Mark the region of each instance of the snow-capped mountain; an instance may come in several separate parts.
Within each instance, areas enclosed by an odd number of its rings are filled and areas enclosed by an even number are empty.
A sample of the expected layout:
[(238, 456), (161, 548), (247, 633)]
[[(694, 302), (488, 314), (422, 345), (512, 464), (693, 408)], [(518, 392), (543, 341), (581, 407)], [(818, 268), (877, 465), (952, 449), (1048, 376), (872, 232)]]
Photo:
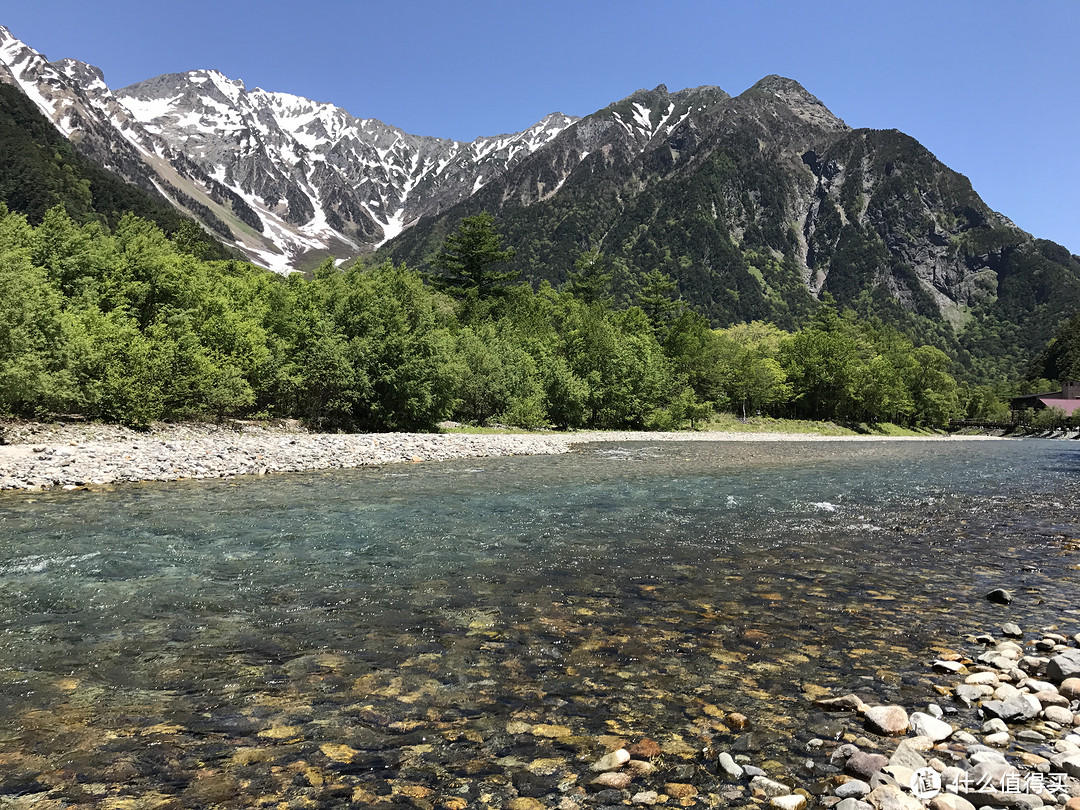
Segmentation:
[(357, 119), (339, 107), (287, 94), (246, 89), (243, 83), (209, 69), (166, 75), (113, 92), (109, 89), (100, 70), (70, 58), (52, 63), (0, 26), (0, 80), (19, 87), (81, 151), (132, 182), (157, 191), (237, 247), (253, 261), (282, 272), (297, 268), (313, 257), (350, 258), (373, 249), (428, 214), (438, 213), (465, 199), (573, 124), (577, 119), (556, 112), (521, 133), (480, 138), (470, 143), (415, 136), (373, 119)]

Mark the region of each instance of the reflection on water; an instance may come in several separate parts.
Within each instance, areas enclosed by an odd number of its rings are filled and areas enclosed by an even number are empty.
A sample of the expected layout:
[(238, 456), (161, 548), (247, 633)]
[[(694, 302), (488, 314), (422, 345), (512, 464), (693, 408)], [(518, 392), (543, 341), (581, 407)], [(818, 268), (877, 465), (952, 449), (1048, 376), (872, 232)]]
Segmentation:
[[(594, 445), (573, 456), (469, 461), (223, 482), (138, 485), (99, 493), (13, 494), (0, 498), (0, 702), (0, 795), (89, 806), (136, 797), (148, 806), (285, 805), (502, 806), (511, 796), (537, 797), (546, 807), (579, 795), (587, 764), (616, 743), (651, 738), (664, 749), (636, 788), (673, 781), (696, 784), (703, 806), (721, 789), (701, 750), (741, 745), (755, 761), (797, 772), (811, 738), (837, 736), (836, 720), (813, 712), (807, 697), (820, 687), (918, 707), (937, 697), (927, 662), (969, 633), (1021, 615), (1026, 625), (1053, 625), (1069, 617), (1077, 595), (1071, 576), (1078, 450), (1063, 442), (925, 443)], [(1011, 609), (988, 605), (982, 595), (1000, 584), (1019, 594)], [(752, 718), (749, 737), (724, 722), (733, 710)]]

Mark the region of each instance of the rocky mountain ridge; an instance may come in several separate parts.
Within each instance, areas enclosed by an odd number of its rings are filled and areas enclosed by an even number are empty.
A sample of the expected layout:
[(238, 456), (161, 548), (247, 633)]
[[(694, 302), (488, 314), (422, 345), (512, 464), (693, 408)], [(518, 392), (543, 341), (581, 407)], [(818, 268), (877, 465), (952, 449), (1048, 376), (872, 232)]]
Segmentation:
[(109, 89), (100, 70), (70, 58), (52, 63), (0, 26), (0, 81), (19, 87), (59, 129), (88, 156), (140, 186), (158, 191), (258, 263), (280, 272), (302, 268), (315, 257), (352, 258), (382, 244), (425, 215), (437, 213), (471, 195), (516, 162), (544, 145), (577, 119), (555, 112), (523, 132), (480, 138), (470, 143), (411, 135), (374, 119), (356, 119), (338, 107), (287, 94), (245, 89), (244, 83), (208, 69), (165, 75), (114, 92)]

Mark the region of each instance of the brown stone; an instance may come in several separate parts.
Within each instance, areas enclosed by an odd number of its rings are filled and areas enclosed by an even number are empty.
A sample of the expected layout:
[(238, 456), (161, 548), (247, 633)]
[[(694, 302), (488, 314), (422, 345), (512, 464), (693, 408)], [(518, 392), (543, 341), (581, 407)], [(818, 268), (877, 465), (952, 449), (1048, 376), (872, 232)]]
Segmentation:
[(535, 798), (529, 798), (519, 797), (508, 802), (506, 806), (508, 810), (545, 810), (544, 804)]
[(1059, 692), (1069, 700), (1080, 699), (1080, 678), (1067, 678), (1059, 685)]
[(690, 784), (678, 783), (666, 783), (664, 786), (664, 792), (673, 799), (683, 799), (696, 797), (698, 793), (697, 788)]
[(892, 706), (876, 706), (866, 709), (865, 718), (868, 730), (880, 734), (888, 736), (897, 736), (906, 733), (909, 727), (909, 719), (906, 711), (900, 706), (890, 705)]
[(656, 772), (656, 767), (652, 763), (647, 761), (634, 759), (627, 763), (626, 770), (635, 777), (646, 776)]
[(737, 730), (742, 730), (746, 728), (749, 722), (747, 717), (740, 713), (735, 712), (728, 715), (726, 719), (729, 726)]
[(598, 775), (591, 783), (593, 785), (621, 790), (626, 789), (630, 784), (633, 778), (632, 774), (625, 772), (608, 772)]
[(645, 737), (638, 742), (628, 747), (627, 750), (632, 756), (642, 759), (649, 759), (662, 753), (659, 743), (649, 738)]

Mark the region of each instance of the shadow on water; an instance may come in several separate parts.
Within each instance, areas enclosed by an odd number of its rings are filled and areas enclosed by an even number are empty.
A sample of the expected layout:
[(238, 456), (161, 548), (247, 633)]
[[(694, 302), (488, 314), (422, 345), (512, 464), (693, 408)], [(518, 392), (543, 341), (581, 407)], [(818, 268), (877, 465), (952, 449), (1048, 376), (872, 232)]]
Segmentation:
[[(834, 739), (852, 726), (814, 711), (809, 700), (823, 689), (917, 708), (938, 697), (928, 661), (962, 643), (962, 636), (1022, 615), (1027, 625), (1065, 625), (1075, 618), (1074, 492), (1080, 450), (1049, 442), (924, 443), (592, 444), (573, 456), (472, 461), (222, 482), (137, 485), (106, 491), (0, 497), (0, 697), (8, 722), (0, 732), (0, 793), (92, 806), (107, 799), (177, 797), (184, 806), (282, 801), (428, 804), (461, 800), (495, 806), (511, 797), (575, 795), (588, 763), (617, 743), (656, 740), (655, 772), (638, 783), (693, 782), (703, 795), (721, 789), (701, 750), (728, 747), (793, 774), (804, 767), (813, 738)], [(1011, 609), (987, 604), (982, 595), (1001, 584), (1019, 594)], [(730, 725), (732, 711), (751, 718), (748, 733)]]

